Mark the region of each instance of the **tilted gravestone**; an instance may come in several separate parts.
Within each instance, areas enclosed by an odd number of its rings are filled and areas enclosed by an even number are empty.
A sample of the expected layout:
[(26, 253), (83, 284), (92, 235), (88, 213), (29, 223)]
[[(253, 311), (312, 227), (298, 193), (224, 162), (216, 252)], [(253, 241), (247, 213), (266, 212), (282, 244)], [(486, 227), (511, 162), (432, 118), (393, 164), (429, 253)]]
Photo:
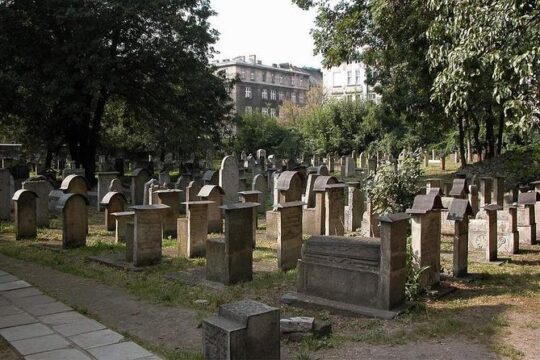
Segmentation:
[(208, 236), (208, 206), (214, 203), (211, 201), (195, 201), (191, 202), (185, 203), (186, 207), (186, 218), (177, 218), (178, 234), (178, 249), (179, 255), (187, 258), (202, 257), (206, 255), (206, 243)]
[(227, 285), (234, 284), (240, 282), (252, 280), (253, 272), (252, 266), (253, 262), (253, 245), (255, 236), (252, 225), (253, 221), (253, 209), (259, 204), (247, 203), (238, 203), (223, 206), (225, 222), (225, 237), (220, 239), (208, 239), (206, 251), (206, 279), (212, 281), (220, 282)]
[(202, 200), (210, 201), (211, 202), (208, 206), (208, 233), (223, 233), (223, 213), (220, 207), (223, 205), (225, 193), (221, 187), (217, 185), (205, 185), (199, 190), (198, 197)]
[(275, 211), (277, 212), (277, 248), (278, 268), (282, 270), (288, 270), (296, 267), (297, 261), (300, 257), (302, 244), (302, 211), (304, 203), (302, 202), (287, 202), (289, 203), (277, 204)]
[(37, 227), (49, 227), (49, 215), (48, 198), (49, 194), (53, 189), (52, 185), (46, 180), (36, 180), (30, 179), (22, 183), (23, 189), (30, 190), (36, 193), (37, 197), (36, 201), (37, 221)]
[(105, 209), (105, 226), (108, 231), (114, 231), (116, 228), (116, 221), (112, 213), (124, 212), (126, 208), (127, 204), (127, 200), (123, 194), (124, 193), (113, 192), (109, 192), (101, 199), (101, 204)]
[(205, 360), (223, 359), (236, 360), (246, 359), (269, 360), (280, 360), (280, 313), (279, 309), (251, 300), (247, 299), (234, 303), (221, 305), (217, 314), (208, 318), (203, 321), (203, 352)]
[(234, 203), (238, 201), (239, 181), (239, 173), (237, 159), (233, 156), (227, 156), (222, 160), (221, 167), (219, 173), (219, 186), (224, 190), (225, 194), (225, 198), (224, 200), (225, 204), (229, 204)]
[(58, 210), (62, 215), (63, 224), (62, 225), (62, 242), (63, 248), (72, 248), (86, 246), (86, 240), (88, 232), (88, 207), (89, 203), (87, 197), (78, 193), (64, 193), (59, 199), (57, 203)]
[(298, 260), (298, 272), (297, 293), (286, 293), (281, 300), (289, 305), (318, 306), (335, 311), (387, 318), (392, 318), (398, 314), (405, 300), (405, 285), (407, 277), (406, 261), (407, 225), (409, 217), (405, 214), (392, 214), (380, 218), (381, 226), (381, 238), (344, 237), (334, 236), (313, 236), (303, 243), (301, 259)]
[(14, 212), (16, 236), (16, 240), (25, 239), (34, 239), (37, 235), (37, 220), (36, 205), (37, 195), (35, 192), (28, 190), (22, 189), (17, 191), (16, 191), (12, 199), (14, 203)]

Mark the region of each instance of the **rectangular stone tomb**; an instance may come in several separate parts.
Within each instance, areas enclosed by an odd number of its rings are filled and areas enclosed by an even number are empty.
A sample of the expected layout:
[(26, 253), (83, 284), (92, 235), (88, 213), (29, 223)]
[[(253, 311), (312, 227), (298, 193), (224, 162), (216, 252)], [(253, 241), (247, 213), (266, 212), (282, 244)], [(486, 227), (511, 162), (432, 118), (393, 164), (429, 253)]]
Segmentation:
[(224, 212), (225, 224), (225, 237), (220, 239), (210, 239), (207, 241), (206, 258), (206, 278), (210, 281), (220, 282), (224, 284), (233, 284), (239, 282), (252, 280), (253, 246), (255, 234), (252, 225), (254, 210), (259, 204), (257, 203), (239, 203), (235, 204), (222, 206)]
[(337, 312), (391, 318), (401, 311), (405, 300), (406, 263), (406, 236), (408, 216), (404, 214), (393, 214), (381, 218), (381, 238), (340, 237), (336, 236), (313, 236), (303, 243), (301, 258), (298, 262), (298, 276), (297, 293), (284, 294), (281, 301), (294, 305), (323, 307)]
[(214, 203), (211, 201), (194, 201), (190, 202), (181, 203), (186, 205), (186, 218), (177, 218), (178, 230), (178, 245), (179, 255), (187, 258), (202, 257), (206, 255), (206, 243), (208, 235), (208, 206)]
[(127, 222), (133, 222), (135, 213), (134, 211), (124, 211), (120, 212), (111, 213), (111, 216), (115, 218), (115, 243), (122, 243), (126, 242)]
[(135, 212), (134, 221), (133, 252), (133, 262), (135, 266), (144, 266), (158, 263), (161, 261), (162, 251), (163, 227), (163, 218), (169, 207), (165, 205), (138, 205), (130, 208)]
[(203, 320), (203, 349), (204, 359), (209, 360), (219, 359), (240, 360), (252, 359), (263, 360), (280, 360), (280, 313), (279, 309), (251, 300), (247, 299), (237, 302), (220, 306), (218, 314)]

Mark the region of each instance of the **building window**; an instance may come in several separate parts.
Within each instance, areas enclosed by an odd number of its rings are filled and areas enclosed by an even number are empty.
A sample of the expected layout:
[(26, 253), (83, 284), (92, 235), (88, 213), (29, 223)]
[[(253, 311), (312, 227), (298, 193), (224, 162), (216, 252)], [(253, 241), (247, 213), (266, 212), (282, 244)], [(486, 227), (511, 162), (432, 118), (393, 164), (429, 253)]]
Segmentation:
[(271, 82), (274, 83), (275, 83), (275, 74), (273, 73), (271, 73)]
[(244, 80), (246, 79), (246, 71), (245, 69), (241, 69), (241, 79)]
[(291, 86), (295, 86), (295, 77), (293, 76), (291, 76)]
[(353, 85), (352, 71), (347, 71), (347, 85)]
[(276, 90), (271, 90), (270, 96), (271, 98), (271, 100), (275, 100), (277, 99), (276, 96)]
[(279, 99), (281, 102), (284, 98), (284, 93), (285, 92), (281, 91), (279, 93)]
[(333, 86), (333, 87), (337, 87), (341, 86), (340, 77), (340, 73), (338, 72), (333, 72), (332, 76)]
[(261, 108), (261, 113), (264, 115), (268, 115), (268, 108), (264, 107)]
[(251, 71), (250, 75), (250, 79), (251, 81), (255, 81), (255, 72), (253, 71)]
[(291, 94), (291, 101), (294, 105), (296, 102), (296, 95), (293, 91)]
[(300, 104), (303, 104), (304, 102), (304, 94), (305, 93), (301, 92), (298, 95), (298, 100)]
[(276, 117), (276, 109), (274, 108), (270, 108), (270, 116), (272, 117)]
[(267, 81), (267, 74), (265, 70), (262, 74), (262, 81), (265, 82)]
[(262, 99), (267, 99), (268, 97), (268, 93), (266, 89), (264, 89), (263, 88), (262, 93), (261, 95)]
[(251, 106), (246, 106), (245, 109), (245, 114), (252, 114), (253, 111)]
[(252, 92), (251, 87), (246, 87), (245, 90), (245, 98), (251, 98), (252, 96)]
[(356, 86), (357, 85), (361, 85), (361, 74), (360, 70), (356, 70), (355, 73)]

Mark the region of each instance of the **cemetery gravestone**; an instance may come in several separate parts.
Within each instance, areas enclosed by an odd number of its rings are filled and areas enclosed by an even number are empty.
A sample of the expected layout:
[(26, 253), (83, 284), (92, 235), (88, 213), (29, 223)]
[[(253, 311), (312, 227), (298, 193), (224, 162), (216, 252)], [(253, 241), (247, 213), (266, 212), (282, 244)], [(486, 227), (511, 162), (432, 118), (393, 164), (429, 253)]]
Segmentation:
[(288, 202), (290, 203), (278, 204), (276, 207), (277, 215), (277, 249), (278, 267), (282, 270), (288, 270), (296, 267), (297, 261), (300, 257), (302, 244), (302, 210), (304, 203), (302, 202)]
[(252, 188), (251, 190), (260, 192), (257, 202), (262, 205), (258, 206), (258, 211), (261, 215), (265, 213), (265, 206), (267, 194), (268, 192), (267, 187), (267, 183), (263, 175), (261, 174), (257, 174), (253, 179)]
[(332, 235), (340, 236), (344, 235), (344, 225), (345, 221), (344, 214), (344, 190), (346, 186), (345, 184), (331, 184), (326, 186), (325, 191), (325, 234), (329, 236)]
[(162, 246), (163, 232), (162, 219), (165, 211), (169, 210), (169, 206), (158, 204), (160, 205), (141, 205), (133, 206), (132, 209), (135, 213), (134, 218), (133, 253), (133, 264), (136, 266), (142, 266), (155, 264), (161, 262), (162, 252)]
[(98, 180), (97, 191), (97, 199), (98, 201), (97, 210), (99, 213), (102, 209), (101, 203), (105, 195), (109, 192), (108, 189), (111, 183), (111, 181), (117, 178), (119, 174), (118, 172), (97, 172), (96, 175)]
[(116, 228), (116, 220), (112, 214), (115, 213), (124, 212), (127, 204), (127, 200), (122, 193), (114, 192), (108, 192), (102, 199), (101, 203), (105, 208), (105, 226), (108, 231), (114, 231)]
[(206, 255), (206, 244), (208, 232), (208, 206), (214, 203), (211, 201), (195, 201), (191, 202), (185, 203), (186, 207), (186, 218), (177, 218), (178, 231), (178, 247), (179, 255), (187, 258), (202, 257)]
[(211, 202), (208, 206), (208, 233), (223, 233), (223, 213), (220, 207), (223, 205), (225, 193), (221, 187), (216, 185), (205, 185), (199, 190), (198, 197), (202, 200), (210, 201)]
[(540, 195), (534, 191), (533, 192), (521, 193), (518, 196), (518, 203), (521, 207), (517, 209), (517, 227), (519, 234), (519, 241), (523, 244), (533, 245), (537, 243), (536, 232), (537, 234), (535, 210), (536, 202), (540, 199)]
[(225, 204), (230, 204), (238, 201), (237, 194), (239, 190), (239, 176), (238, 165), (235, 157), (231, 156), (226, 156), (222, 161), (221, 168), (219, 174), (219, 184), (225, 193), (225, 198), (224, 200)]
[(361, 227), (363, 213), (364, 202), (363, 193), (360, 187), (360, 182), (349, 182), (347, 184), (348, 204), (345, 208), (345, 231), (350, 232), (356, 231), (356, 230)]
[(89, 187), (87, 180), (83, 176), (79, 175), (72, 174), (67, 176), (62, 182), (60, 188), (64, 193), (69, 193), (80, 194), (87, 197), (88, 193)]
[(180, 214), (180, 206), (181, 208), (180, 198), (181, 190), (167, 189), (169, 190), (159, 190), (154, 192), (155, 197), (156, 201), (155, 204), (165, 205), (169, 207), (166, 211), (164, 211), (162, 220), (163, 224), (163, 231), (165, 236), (169, 236), (177, 237), (177, 220)]
[(34, 239), (37, 235), (37, 222), (36, 205), (37, 195), (35, 192), (28, 190), (22, 189), (17, 191), (16, 191), (13, 197), (14, 207), (14, 212), (16, 236), (16, 240), (25, 239)]
[(203, 174), (202, 180), (204, 185), (219, 185), (219, 173), (218, 171), (208, 170)]
[(454, 230), (453, 251), (453, 277), (462, 277), (467, 275), (468, 271), (468, 241), (469, 221), (469, 217), (473, 215), (472, 207), (471, 207), (467, 199), (454, 199), (448, 211), (448, 220), (453, 220), (455, 228)]
[(46, 180), (36, 180), (30, 179), (22, 183), (23, 189), (29, 190), (35, 192), (37, 196), (36, 202), (37, 220), (37, 227), (49, 227), (49, 215), (48, 198), (49, 194), (53, 189), (52, 185)]
[(88, 232), (88, 213), (87, 208), (89, 204), (88, 200), (84, 195), (77, 193), (64, 193), (59, 199), (57, 205), (58, 211), (62, 214), (63, 224), (62, 238), (63, 248), (71, 248), (86, 246), (86, 239)]
[(152, 178), (144, 184), (144, 199), (143, 204), (145, 205), (149, 205), (153, 203), (153, 192), (154, 188), (159, 188), (159, 182), (155, 179)]
[(133, 170), (131, 178), (131, 197), (132, 205), (140, 205), (144, 204), (144, 185), (151, 179), (151, 175), (149, 171), (145, 169), (141, 168), (137, 168)]
[[(122, 212), (116, 212), (111, 214), (115, 219), (116, 226), (115, 229), (115, 243), (122, 243), (126, 242), (127, 227), (127, 223), (129, 222), (133, 223), (134, 217), (134, 211), (124, 211)], [(129, 260), (130, 262), (133, 260)]]

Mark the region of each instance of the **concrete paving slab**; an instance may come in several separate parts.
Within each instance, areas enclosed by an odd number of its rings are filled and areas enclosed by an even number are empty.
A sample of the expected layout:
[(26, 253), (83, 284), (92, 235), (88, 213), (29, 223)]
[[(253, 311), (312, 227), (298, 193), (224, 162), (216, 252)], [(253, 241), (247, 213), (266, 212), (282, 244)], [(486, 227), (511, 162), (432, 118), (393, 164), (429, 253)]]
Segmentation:
[(4, 275), (0, 275), (0, 284), (3, 283), (11, 282), (19, 280), (18, 279), (18, 278), (12, 275), (8, 274)]
[(16, 281), (0, 284), (0, 291), (7, 291), (24, 288), (31, 287), (31, 285), (24, 281), (20, 280)]
[(23, 298), (25, 297), (38, 295), (42, 294), (41, 291), (36, 288), (32, 287), (28, 287), (20, 289), (16, 290), (12, 290), (7, 292), (2, 293), (1, 295), (11, 300)]
[(16, 341), (12, 341), (11, 344), (21, 355), (28, 355), (38, 353), (65, 348), (70, 346), (70, 342), (61, 336), (54, 334), (49, 335)]
[(42, 322), (52, 326), (66, 324), (75, 323), (86, 320), (87, 318), (81, 314), (75, 311), (67, 311), (69, 312), (64, 312), (50, 315), (40, 316), (37, 318)]
[(38, 295), (25, 297), (23, 298), (17, 299), (16, 304), (20, 307), (24, 309), (34, 306), (56, 302), (56, 300), (46, 295), (40, 294)]
[(0, 330), (0, 335), (4, 337), (8, 341), (14, 341), (43, 336), (54, 333), (50, 328), (40, 323), (36, 323), (32, 324), (7, 328)]
[(71, 311), (73, 309), (60, 302), (55, 302), (53, 303), (38, 305), (26, 308), (25, 310), (31, 314), (37, 316), (53, 314), (63, 312)]
[(133, 342), (124, 342), (118, 344), (110, 345), (89, 349), (88, 351), (99, 360), (133, 360), (151, 356), (154, 355)]
[(22, 313), (22, 310), (12, 305), (3, 305), (1, 306), (0, 307), (0, 317), (21, 313)]
[(21, 313), (17, 314), (5, 316), (0, 317), (0, 329), (5, 328), (35, 323), (37, 322), (37, 319), (26, 313)]
[(101, 330), (82, 334), (71, 337), (69, 339), (84, 349), (114, 344), (124, 340), (123, 336), (109, 329)]
[(55, 330), (65, 336), (72, 336), (93, 331), (101, 330), (105, 328), (105, 326), (101, 324), (94, 320), (88, 319), (83, 320), (76, 323), (72, 323), (53, 326), (54, 330)]
[(76, 349), (62, 349), (56, 350), (36, 354), (25, 357), (26, 360), (92, 360), (92, 358), (88, 356), (81, 351)]
[(8, 275), (10, 274), (4, 271), (0, 270), (0, 276), (4, 275)]

